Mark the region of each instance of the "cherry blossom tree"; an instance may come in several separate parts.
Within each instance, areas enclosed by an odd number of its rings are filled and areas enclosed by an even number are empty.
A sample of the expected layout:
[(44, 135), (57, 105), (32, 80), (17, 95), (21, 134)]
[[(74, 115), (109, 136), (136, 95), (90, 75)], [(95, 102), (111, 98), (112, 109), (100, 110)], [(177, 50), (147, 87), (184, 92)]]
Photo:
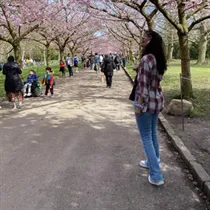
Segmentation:
[(10, 44), (14, 51), (14, 55), (17, 62), (21, 65), (21, 51), (20, 42), (29, 34), (39, 27), (45, 18), (45, 14), (49, 14), (49, 12), (46, 12), (49, 5), (48, 0), (32, 0), (34, 1), (27, 0), (23, 1), (19, 0), (10, 0), (12, 1), (5, 0), (1, 0), (0, 5), (0, 31), (1, 29), (0, 40), (1, 40)]
[[(189, 32), (198, 24), (205, 20), (210, 18), (210, 13), (207, 13), (206, 15), (199, 17), (196, 15), (202, 10), (209, 10), (209, 0), (187, 0), (189, 1), (181, 0), (166, 1), (156, 0), (150, 0), (151, 3), (155, 5), (158, 10), (173, 26), (177, 31), (179, 39), (180, 50), (181, 56), (181, 70), (183, 78), (182, 83), (182, 93), (185, 98), (189, 98), (193, 97), (193, 92), (192, 87), (190, 67), (189, 42)], [(176, 12), (178, 19), (174, 19), (171, 14), (174, 12)]]
[[(115, 10), (111, 9), (112, 3), (116, 5), (120, 4), (133, 9), (140, 12), (143, 18), (144, 17), (148, 24), (148, 28), (152, 28), (154, 22), (154, 18), (157, 12), (161, 13), (164, 18), (171, 23), (171, 24), (176, 30), (179, 38), (179, 42), (181, 55), (181, 70), (183, 78), (182, 85), (182, 93), (185, 98), (189, 98), (193, 97), (190, 68), (189, 43), (189, 32), (197, 25), (205, 20), (210, 18), (209, 5), (209, 0), (187, 0), (189, 1), (183, 0), (114, 0), (110, 1), (106, 1), (105, 5), (108, 5), (109, 11), (106, 7), (96, 6), (91, 6), (91, 8), (97, 9), (103, 11), (112, 16), (116, 16)], [(198, 16), (199, 12), (205, 10), (209, 11), (203, 16)], [(121, 19), (126, 20), (126, 16), (122, 12)], [(142, 6), (145, 8), (144, 13), (141, 12)], [(178, 18), (174, 18), (174, 13), (175, 15)]]
[(201, 65), (206, 64), (206, 58), (207, 46), (210, 36), (209, 38), (210, 34), (210, 21), (205, 21), (201, 23), (200, 24), (198, 30), (199, 28), (199, 40), (198, 57), (197, 64)]

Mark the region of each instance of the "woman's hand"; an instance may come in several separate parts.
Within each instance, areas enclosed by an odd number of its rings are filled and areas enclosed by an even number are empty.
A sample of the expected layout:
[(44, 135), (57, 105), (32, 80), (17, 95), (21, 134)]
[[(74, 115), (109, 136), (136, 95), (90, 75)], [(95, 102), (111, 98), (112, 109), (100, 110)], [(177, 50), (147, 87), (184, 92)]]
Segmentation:
[(139, 65), (134, 65), (133, 68), (134, 71), (138, 72)]
[(137, 116), (141, 115), (142, 111), (140, 107), (135, 107), (135, 115)]

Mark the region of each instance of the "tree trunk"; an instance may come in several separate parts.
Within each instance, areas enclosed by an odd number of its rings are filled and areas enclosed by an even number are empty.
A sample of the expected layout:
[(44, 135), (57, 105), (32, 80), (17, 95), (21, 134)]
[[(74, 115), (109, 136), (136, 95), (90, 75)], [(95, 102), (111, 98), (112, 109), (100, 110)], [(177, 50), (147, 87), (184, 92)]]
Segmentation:
[(46, 59), (46, 65), (49, 66), (49, 53), (50, 55), (49, 50), (50, 44), (45, 45), (46, 49), (45, 48), (46, 55), (45, 53)]
[(60, 60), (64, 60), (64, 48), (63, 47), (59, 47), (59, 54)]
[(26, 59), (25, 58), (25, 49), (23, 49), (22, 56), (22, 60)]
[(173, 32), (171, 33), (170, 34), (168, 38), (168, 42), (167, 57), (167, 61), (171, 61), (173, 58), (174, 43), (174, 36)]
[(189, 49), (188, 36), (187, 34), (179, 33), (178, 32), (179, 40), (180, 49), (181, 57), (181, 64), (182, 80), (182, 92), (183, 96), (185, 99), (189, 99), (193, 97), (192, 84), (191, 80), (190, 63)]
[(20, 43), (19, 42), (14, 44), (13, 43), (13, 47), (15, 60), (22, 69), (21, 51)]
[(133, 54), (133, 50), (131, 49), (129, 49), (129, 59), (131, 62), (135, 62), (134, 55)]
[(70, 53), (73, 58), (75, 54), (75, 52), (74, 48), (69, 47)]
[(198, 53), (198, 57), (197, 64), (201, 65), (205, 64), (206, 58), (207, 46), (208, 42), (208, 38), (206, 30), (204, 25), (202, 24), (201, 23), (200, 30), (200, 37), (199, 44)]
[(128, 52), (129, 53), (128, 56), (129, 54), (129, 59), (131, 62), (135, 62), (135, 60), (133, 52), (133, 41), (134, 40), (130, 41)]
[(45, 66), (49, 66), (47, 65), (46, 56), (46, 49), (44, 50), (43, 51), (44, 64)]

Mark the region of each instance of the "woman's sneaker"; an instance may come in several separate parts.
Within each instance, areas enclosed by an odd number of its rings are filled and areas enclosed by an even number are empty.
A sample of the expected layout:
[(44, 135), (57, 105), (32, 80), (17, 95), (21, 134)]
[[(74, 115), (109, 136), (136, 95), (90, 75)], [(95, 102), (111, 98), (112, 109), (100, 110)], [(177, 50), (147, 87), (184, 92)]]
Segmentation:
[(14, 105), (13, 104), (12, 109), (17, 109), (17, 107), (18, 106)]
[(148, 160), (142, 160), (139, 162), (139, 166), (141, 166), (141, 167), (149, 169), (149, 167), (147, 161)]
[[(148, 161), (146, 160), (142, 160), (139, 162), (139, 166), (141, 166), (141, 167), (149, 169)], [(160, 163), (160, 159), (158, 159), (159, 165)]]
[(24, 106), (24, 104), (20, 104), (16, 107), (19, 109), (23, 108)]
[(164, 180), (156, 181), (151, 180), (151, 178), (149, 174), (148, 179), (149, 183), (153, 185), (160, 186), (164, 184)]

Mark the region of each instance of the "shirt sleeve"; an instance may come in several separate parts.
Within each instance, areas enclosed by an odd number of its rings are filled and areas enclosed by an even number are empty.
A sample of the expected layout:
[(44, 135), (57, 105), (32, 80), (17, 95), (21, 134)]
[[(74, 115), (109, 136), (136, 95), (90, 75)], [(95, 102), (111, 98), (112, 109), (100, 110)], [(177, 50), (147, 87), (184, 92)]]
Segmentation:
[(147, 60), (144, 56), (141, 61), (138, 73), (137, 82), (138, 80), (137, 87), (137, 92), (138, 96), (143, 98), (144, 100), (145, 101), (148, 97), (149, 93), (150, 79), (150, 68), (148, 58)]
[(52, 87), (53, 84), (53, 77), (54, 76), (50, 75), (50, 82), (49, 82)]

